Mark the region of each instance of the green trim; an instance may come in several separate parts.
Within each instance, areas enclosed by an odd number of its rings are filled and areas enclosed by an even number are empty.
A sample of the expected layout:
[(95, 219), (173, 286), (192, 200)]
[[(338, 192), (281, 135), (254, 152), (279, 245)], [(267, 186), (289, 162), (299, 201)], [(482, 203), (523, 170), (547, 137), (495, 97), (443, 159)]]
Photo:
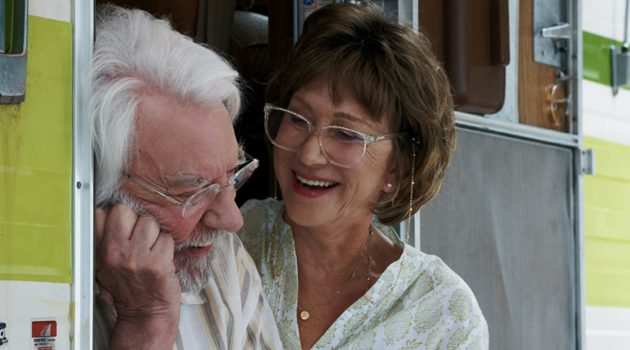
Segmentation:
[[(621, 42), (592, 33), (583, 30), (583, 78), (595, 82), (608, 86), (611, 86), (611, 77), (610, 46), (612, 45), (621, 46)], [(624, 89), (630, 89), (627, 85)]]
[(586, 300), (588, 306), (630, 307), (630, 253), (630, 214), (630, 163), (621, 160), (630, 158), (630, 146), (588, 137), (584, 137), (585, 147), (595, 149), (596, 175), (585, 177), (584, 186), (585, 269), (586, 273)]
[(583, 33), (583, 78), (606, 85), (610, 85), (611, 81), (610, 56), (609, 47), (614, 44), (618, 45), (620, 42), (585, 31)]
[(72, 222), (71, 218), (72, 174), (72, 24), (29, 15), (26, 101), (19, 105), (0, 105), (0, 280), (20, 280), (44, 282), (70, 283), (72, 279)]

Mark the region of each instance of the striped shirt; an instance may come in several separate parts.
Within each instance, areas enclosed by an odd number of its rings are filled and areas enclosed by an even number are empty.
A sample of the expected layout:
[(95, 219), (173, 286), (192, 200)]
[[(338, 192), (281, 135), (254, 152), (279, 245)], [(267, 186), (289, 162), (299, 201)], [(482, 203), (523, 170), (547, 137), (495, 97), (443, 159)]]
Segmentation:
[[(173, 349), (281, 349), (282, 345), (273, 315), (262, 292), (261, 281), (253, 261), (238, 238), (232, 234), (220, 234), (213, 245), (214, 257), (211, 264), (212, 277), (199, 293), (182, 293), (182, 300), (178, 333)], [(97, 292), (95, 297), (94, 318), (94, 349), (99, 350), (108, 348), (111, 333), (116, 317), (114, 308)]]

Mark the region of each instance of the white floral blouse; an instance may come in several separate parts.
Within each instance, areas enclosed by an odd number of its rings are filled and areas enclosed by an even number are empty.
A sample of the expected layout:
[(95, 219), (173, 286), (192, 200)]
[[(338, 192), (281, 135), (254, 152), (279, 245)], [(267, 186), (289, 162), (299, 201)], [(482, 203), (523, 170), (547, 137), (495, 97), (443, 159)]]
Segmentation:
[[(457, 275), (438, 257), (425, 254), (406, 244), (400, 258), (389, 266), (366, 294), (345, 310), (316, 343), (313, 349), (488, 349), (488, 328), (474, 295), (464, 281)], [(275, 317), (283, 344), (286, 349), (300, 349), (297, 315), (297, 297), (298, 287), (297, 262), (291, 229), (282, 217), (283, 203), (272, 199), (247, 201), (242, 208), (245, 224), (238, 234), (257, 265), (262, 278), (263, 288)], [(375, 223), (376, 228), (394, 240), (400, 242), (393, 228)]]

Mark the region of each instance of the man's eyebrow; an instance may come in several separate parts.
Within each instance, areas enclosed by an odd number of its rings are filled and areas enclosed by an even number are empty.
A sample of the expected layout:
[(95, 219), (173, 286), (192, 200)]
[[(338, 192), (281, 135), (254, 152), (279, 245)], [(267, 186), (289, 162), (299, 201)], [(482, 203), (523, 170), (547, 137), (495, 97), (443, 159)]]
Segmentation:
[(169, 187), (175, 187), (173, 188), (182, 187), (202, 187), (207, 185), (213, 182), (213, 178), (204, 178), (196, 175), (190, 174), (182, 174), (174, 178), (169, 181)]
[[(204, 178), (197, 175), (191, 174), (181, 174), (173, 179), (169, 181), (169, 187), (177, 188), (178, 187), (191, 187), (200, 188), (216, 182), (216, 179), (211, 177)], [(238, 155), (239, 157), (236, 161), (234, 166), (225, 173), (229, 175), (234, 172), (242, 165), (246, 162), (246, 157)]]

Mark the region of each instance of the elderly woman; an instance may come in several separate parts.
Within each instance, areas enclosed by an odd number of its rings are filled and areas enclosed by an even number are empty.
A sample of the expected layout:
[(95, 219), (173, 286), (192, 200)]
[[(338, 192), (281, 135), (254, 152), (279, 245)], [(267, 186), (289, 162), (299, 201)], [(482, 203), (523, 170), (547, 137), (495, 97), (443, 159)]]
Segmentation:
[(437, 257), (425, 254), (401, 241), (391, 227), (413, 214), (437, 193), (455, 143), (452, 97), (447, 78), (431, 52), (426, 38), (407, 27), (387, 20), (377, 7), (344, 4), (325, 7), (308, 17), (302, 35), (288, 56), (288, 61), (270, 82), (265, 113), (266, 134), (273, 147), (274, 168), (283, 200), (249, 201), (242, 207), (246, 223), (239, 235), (257, 263), (266, 293), (286, 348), (426, 349), (487, 349), (488, 335), (486, 322), (469, 287)]

